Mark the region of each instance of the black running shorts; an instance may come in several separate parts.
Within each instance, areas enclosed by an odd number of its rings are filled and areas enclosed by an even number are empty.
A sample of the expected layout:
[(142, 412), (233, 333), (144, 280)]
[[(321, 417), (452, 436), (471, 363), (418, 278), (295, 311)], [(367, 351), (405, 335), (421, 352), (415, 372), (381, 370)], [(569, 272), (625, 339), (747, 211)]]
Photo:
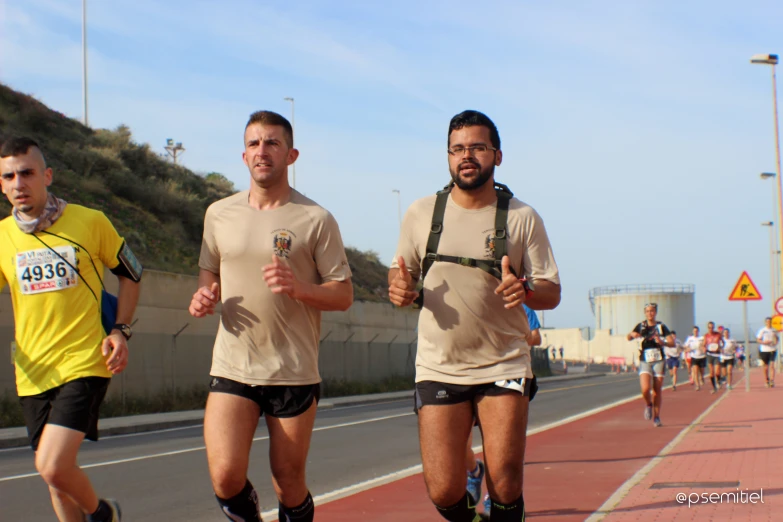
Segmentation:
[(110, 382), (110, 378), (98, 377), (84, 377), (69, 382), (60, 386), (36, 395), (19, 397), (28, 433), (28, 439), (33, 450), (37, 450), (40, 439), (46, 424), (53, 424), (85, 433), (85, 438), (94, 441), (98, 441), (98, 427), (99, 407), (105, 396)]
[(278, 385), (249, 385), (226, 378), (212, 376), (210, 384), (210, 393), (226, 393), (243, 397), (253, 401), (260, 407), (261, 415), (283, 418), (296, 417), (308, 410), (314, 401), (318, 403), (320, 399), (320, 383), (307, 385), (282, 386)]
[(479, 396), (494, 396), (512, 393), (520, 393), (532, 400), (538, 388), (535, 376), (531, 379), (524, 378), (522, 379), (506, 380), (499, 384), (494, 382), (475, 385), (461, 385), (431, 381), (422, 381), (415, 384), (414, 405), (414, 410), (417, 414), (421, 407), (431, 405), (451, 405), (466, 402), (474, 402)]
[(773, 351), (765, 352), (767, 351), (760, 351), (759, 354), (760, 359), (762, 360), (765, 365), (767, 365), (773, 362), (775, 362), (776, 358), (777, 352)]
[(692, 358), (691, 361), (691, 366), (693, 367), (706, 368), (706, 358)]

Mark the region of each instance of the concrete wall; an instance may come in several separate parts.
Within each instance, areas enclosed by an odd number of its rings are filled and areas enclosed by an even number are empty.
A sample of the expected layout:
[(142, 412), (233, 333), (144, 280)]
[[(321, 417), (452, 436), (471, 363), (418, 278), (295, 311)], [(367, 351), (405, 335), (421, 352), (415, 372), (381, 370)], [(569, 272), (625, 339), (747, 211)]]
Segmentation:
[[(638, 359), (639, 341), (627, 341), (623, 335), (611, 335), (609, 330), (589, 331), (594, 338), (587, 340), (587, 329), (571, 328), (569, 329), (542, 329), (542, 346), (549, 347), (554, 346), (559, 349), (561, 345), (564, 349), (564, 356), (566, 360), (585, 362), (589, 360), (598, 363), (605, 363), (608, 357), (624, 357), (627, 364), (631, 365), (633, 361)], [(560, 356), (558, 351), (558, 361)]]

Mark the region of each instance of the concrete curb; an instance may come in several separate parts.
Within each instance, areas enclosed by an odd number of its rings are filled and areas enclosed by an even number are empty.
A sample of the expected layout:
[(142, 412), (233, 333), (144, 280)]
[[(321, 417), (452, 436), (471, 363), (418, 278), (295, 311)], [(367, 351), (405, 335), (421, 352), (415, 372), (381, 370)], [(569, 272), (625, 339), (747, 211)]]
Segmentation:
[[(118, 417), (101, 419), (99, 433), (100, 437), (156, 431), (175, 428), (199, 426), (203, 424), (204, 409)], [(368, 405), (408, 398), (413, 399), (413, 389), (395, 392), (329, 398), (320, 400), (318, 410), (324, 410), (359, 405)], [(29, 446), (26, 428), (22, 427), (10, 428), (0, 429), (0, 449)], [(582, 373), (578, 374), (539, 378), (538, 382), (557, 382), (591, 378), (612, 375), (608, 373)]]

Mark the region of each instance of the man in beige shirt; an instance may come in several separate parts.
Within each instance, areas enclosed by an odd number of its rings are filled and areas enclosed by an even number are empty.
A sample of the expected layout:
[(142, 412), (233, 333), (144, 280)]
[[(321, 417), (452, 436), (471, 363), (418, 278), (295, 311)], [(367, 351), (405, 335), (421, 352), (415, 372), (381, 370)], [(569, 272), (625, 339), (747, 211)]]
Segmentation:
[(352, 305), (353, 293), (350, 270), (338, 226), (330, 213), (289, 186), (287, 172), (300, 153), (293, 146), (292, 126), (285, 118), (273, 112), (261, 111), (252, 114), (245, 130), (243, 159), (251, 174), (250, 189), (211, 204), (206, 213), (200, 261), (199, 287), (192, 299), (189, 312), (197, 318), (213, 313), (217, 302), (222, 302), (221, 320), (214, 347), (209, 398), (206, 405), (204, 431), (210, 475), (219, 505), (228, 519), (235, 521), (261, 521), (257, 495), (247, 477), (250, 449), (260, 416), (265, 414), (270, 442), (270, 461), (273, 483), (279, 502), (279, 521), (313, 521), (314, 504), (305, 482), (305, 467), (320, 391), (318, 363), (321, 311), (346, 310)]
[[(417, 287), (424, 268), (430, 266), (422, 283), (423, 307), (419, 316), (415, 404), (419, 417), (419, 433), (424, 475), (430, 498), (443, 518), (453, 522), (470, 522), (482, 520), (475, 510), (478, 500), (466, 493), (465, 450), (475, 415), (481, 427), (493, 521), (520, 521), (525, 518), (522, 492), (525, 437), (532, 375), (527, 320), (522, 303), (535, 310), (552, 309), (561, 301), (558, 271), (542, 219), (530, 206), (511, 196), (505, 187), (495, 188), (494, 168), (502, 163), (499, 133), (490, 118), (476, 111), (464, 111), (451, 120), (448, 137), (448, 160), (452, 183), (445, 190), (447, 199), (431, 196), (414, 202), (406, 213), (394, 262), (389, 272), (390, 300), (398, 306), (409, 306), (420, 297)], [(501, 200), (508, 207), (505, 223), (495, 223)], [(437, 201), (445, 203), (441, 223), (435, 223)], [(435, 253), (429, 247), (431, 230), (439, 236)]]

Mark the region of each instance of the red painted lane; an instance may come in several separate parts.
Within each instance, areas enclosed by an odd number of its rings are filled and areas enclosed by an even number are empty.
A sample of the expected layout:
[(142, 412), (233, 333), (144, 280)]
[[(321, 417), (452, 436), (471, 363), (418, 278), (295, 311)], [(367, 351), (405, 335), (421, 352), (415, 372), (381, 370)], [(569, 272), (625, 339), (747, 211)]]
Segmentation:
[[(663, 428), (654, 428), (651, 421), (643, 420), (643, 404), (641, 399), (529, 437), (526, 453), (525, 480), (525, 493), (527, 516), (549, 521), (581, 521), (593, 513), (628, 479), (642, 467), (708, 407), (719, 396), (710, 394), (706, 388), (697, 393), (690, 385), (680, 386), (677, 392), (665, 391), (662, 413)], [(418, 474), (317, 507), (317, 520), (324, 522), (384, 522), (388, 521), (427, 522), (441, 520), (428, 498), (422, 475)]]

